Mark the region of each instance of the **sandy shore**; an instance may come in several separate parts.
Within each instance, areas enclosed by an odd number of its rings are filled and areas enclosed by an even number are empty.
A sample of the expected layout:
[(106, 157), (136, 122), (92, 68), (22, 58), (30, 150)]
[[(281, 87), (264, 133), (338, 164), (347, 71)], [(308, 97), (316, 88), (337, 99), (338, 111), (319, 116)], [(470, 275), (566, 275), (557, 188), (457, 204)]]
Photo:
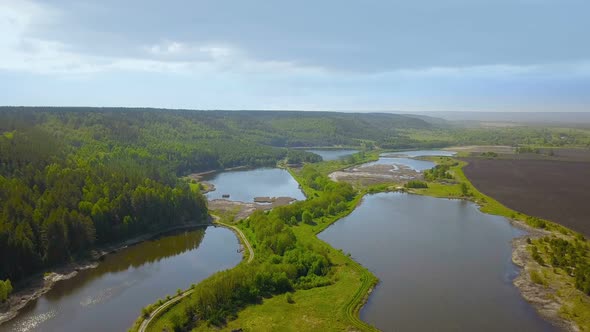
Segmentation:
[(296, 200), (290, 197), (280, 197), (266, 198), (270, 201), (265, 200), (261, 197), (259, 197), (265, 201), (263, 204), (254, 202), (253, 203), (230, 200), (231, 199), (214, 199), (208, 201), (209, 210), (218, 211), (224, 213), (233, 214), (235, 220), (240, 220), (248, 217), (257, 210), (261, 210), (265, 211), (280, 206), (287, 205)]
[(372, 165), (352, 167), (329, 174), (330, 179), (334, 181), (341, 181), (350, 183), (354, 185), (358, 184), (362, 186), (367, 186), (384, 183), (389, 183), (393, 182), (398, 183), (403, 183), (411, 180), (422, 179), (423, 177), (422, 173), (414, 170), (407, 166), (403, 165), (394, 165), (377, 164)]

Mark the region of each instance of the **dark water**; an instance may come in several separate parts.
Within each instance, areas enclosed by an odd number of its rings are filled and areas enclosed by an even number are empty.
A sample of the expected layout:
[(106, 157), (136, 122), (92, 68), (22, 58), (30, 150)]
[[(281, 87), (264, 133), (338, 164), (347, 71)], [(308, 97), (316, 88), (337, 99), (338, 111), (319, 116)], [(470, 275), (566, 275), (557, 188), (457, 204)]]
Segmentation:
[(324, 150), (318, 149), (313, 149), (311, 150), (306, 150), (307, 152), (311, 152), (315, 154), (320, 155), (323, 159), (325, 161), (333, 160), (337, 160), (356, 153), (360, 151), (356, 150), (350, 149), (328, 149)]
[(277, 168), (261, 168), (250, 170), (240, 170), (219, 172), (203, 179), (213, 184), (217, 190), (207, 193), (208, 199), (216, 199), (221, 198), (225, 193), (230, 195), (229, 199), (234, 201), (251, 202), (257, 197), (261, 196), (278, 197), (291, 197), (300, 200), (304, 200), (305, 196), (299, 188), (297, 181), (286, 170)]
[(97, 268), (82, 271), (74, 278), (58, 282), (55, 287), (35, 302), (30, 304), (14, 319), (0, 326), (0, 331), (126, 331), (140, 314), (142, 308), (169, 294), (173, 296), (178, 288), (185, 289), (217, 271), (233, 267), (241, 261), (241, 254), (237, 252), (239, 245), (237, 238), (230, 230), (211, 226), (206, 229), (193, 230), (159, 238), (151, 241), (144, 242), (108, 256)]
[(365, 164), (362, 166), (381, 165), (388, 165), (397, 166), (401, 165), (409, 167), (414, 170), (420, 172), (431, 168), (435, 166), (434, 162), (424, 160), (414, 159), (413, 158), (424, 156), (452, 156), (456, 152), (440, 150), (416, 150), (414, 151), (405, 151), (401, 152), (385, 153), (380, 156), (379, 160)]
[(504, 218), (481, 213), (475, 205), (465, 201), (440, 199), (397, 193), (384, 193), (365, 197), (364, 202), (353, 213), (322, 232), (319, 237), (336, 247), (352, 254), (353, 258), (372, 271), (381, 280), (361, 312), (361, 318), (384, 331), (554, 331), (553, 327), (539, 317), (534, 309), (522, 297), (512, 283), (519, 270), (511, 261), (511, 239), (524, 233), (511, 226)]

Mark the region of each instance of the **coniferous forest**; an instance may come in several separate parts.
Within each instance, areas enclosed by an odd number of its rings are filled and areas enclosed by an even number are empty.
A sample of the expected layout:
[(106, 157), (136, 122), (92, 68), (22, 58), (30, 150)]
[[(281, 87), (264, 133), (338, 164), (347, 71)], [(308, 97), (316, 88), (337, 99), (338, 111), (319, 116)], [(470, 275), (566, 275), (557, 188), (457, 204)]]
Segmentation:
[[(178, 177), (193, 172), (241, 166), (261, 166), (274, 165), (280, 160), (295, 163), (321, 160), (317, 155), (285, 147), (327, 144), (361, 145), (363, 139), (374, 139), (395, 127), (429, 127), (424, 121), (394, 115), (366, 116), (365, 127), (351, 136), (350, 131), (359, 115), (338, 115), (265, 112), (208, 112), (136, 109), (44, 108), (3, 107), (0, 111), (0, 251), (1, 255), (0, 280), (18, 281), (46, 267), (72, 260), (84, 255), (94, 246), (125, 239), (146, 232), (155, 231), (190, 221), (201, 221), (207, 217), (206, 202), (202, 195), (191, 190), (186, 182)], [(390, 120), (387, 126), (383, 125), (382, 117)]]
[(203, 111), (111, 108), (1, 107), (0, 115), (0, 280), (18, 281), (46, 267), (65, 262), (86, 254), (94, 246), (125, 239), (190, 221), (202, 221), (207, 215), (206, 201), (200, 193), (194, 192), (179, 177), (194, 172), (242, 166), (273, 166), (280, 161), (288, 163), (314, 162), (322, 159), (318, 155), (291, 148), (311, 146), (345, 146), (367, 149), (375, 148), (440, 147), (456, 144), (554, 144), (587, 144), (589, 135), (575, 131), (564, 133), (541, 129), (464, 129), (416, 117), (392, 114), (366, 113), (239, 111)]

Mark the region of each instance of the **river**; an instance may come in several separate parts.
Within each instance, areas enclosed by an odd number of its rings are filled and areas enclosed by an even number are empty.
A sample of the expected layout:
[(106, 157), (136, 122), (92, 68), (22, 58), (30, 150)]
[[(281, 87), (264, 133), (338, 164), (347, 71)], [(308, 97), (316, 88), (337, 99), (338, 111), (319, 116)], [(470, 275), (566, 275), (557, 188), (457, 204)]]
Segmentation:
[(174, 295), (178, 288), (185, 289), (218, 271), (233, 267), (241, 261), (242, 255), (238, 251), (239, 243), (234, 233), (230, 230), (219, 227), (210, 226), (205, 228), (171, 234), (143, 242), (109, 255), (95, 268), (82, 271), (70, 279), (57, 282), (52, 289), (37, 300), (30, 303), (12, 320), (0, 326), (1, 331), (124, 331), (129, 328), (140, 314), (143, 307), (168, 295)]
[(324, 161), (337, 160), (341, 159), (359, 152), (359, 150), (349, 149), (312, 149), (308, 150), (304, 150), (318, 155), (321, 156)]
[(286, 170), (278, 168), (259, 168), (255, 169), (226, 171), (204, 176), (203, 180), (215, 185), (215, 190), (205, 194), (209, 200), (223, 198), (223, 195), (229, 195), (228, 199), (235, 201), (248, 202), (253, 202), (254, 198), (263, 196), (274, 197), (290, 197), (299, 200), (305, 200), (303, 192), (299, 189), (299, 185), (295, 179)]
[(398, 193), (383, 193), (367, 196), (356, 210), (321, 233), (319, 237), (334, 246), (350, 253), (354, 259), (374, 273), (381, 280), (361, 311), (361, 319), (385, 331), (553, 331), (553, 326), (541, 319), (534, 309), (522, 298), (518, 290), (511, 282), (520, 270), (511, 262), (511, 240), (525, 233), (510, 225), (505, 218), (483, 214), (475, 204), (466, 201), (442, 199)]
[(384, 165), (399, 166), (399, 165), (406, 166), (416, 171), (421, 172), (425, 170), (430, 169), (436, 165), (434, 162), (426, 160), (420, 160), (415, 158), (429, 156), (445, 156), (450, 157), (457, 153), (452, 151), (438, 150), (414, 150), (412, 151), (408, 151), (385, 153), (381, 154), (379, 159), (376, 161), (367, 163), (362, 165), (363, 166)]

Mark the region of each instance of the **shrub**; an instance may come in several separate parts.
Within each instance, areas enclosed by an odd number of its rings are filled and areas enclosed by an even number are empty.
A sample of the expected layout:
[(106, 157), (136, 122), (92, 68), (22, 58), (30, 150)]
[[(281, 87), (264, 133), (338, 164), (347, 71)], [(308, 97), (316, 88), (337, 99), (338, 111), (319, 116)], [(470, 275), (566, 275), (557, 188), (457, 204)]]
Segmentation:
[(426, 182), (415, 180), (414, 180), (407, 182), (404, 186), (407, 188), (428, 188), (428, 184)]
[(543, 259), (540, 255), (538, 251), (537, 247), (533, 246), (532, 249), (532, 257), (537, 263), (541, 265), (545, 265), (545, 263)]
[(527, 223), (533, 227), (538, 228), (545, 229), (547, 225), (547, 223), (543, 220), (539, 218), (530, 216), (526, 219)]
[(296, 303), (295, 302), (293, 298), (291, 293), (288, 293), (286, 297), (286, 299), (287, 303), (292, 304)]
[(461, 191), (462, 195), (463, 196), (468, 197), (472, 195), (472, 194), (469, 187), (466, 183), (462, 182), (460, 186)]
[(546, 282), (539, 272), (540, 271), (535, 270), (531, 270), (529, 273), (531, 279), (534, 283), (542, 285), (546, 285)]
[(143, 317), (146, 318), (148, 318), (150, 314), (150, 308), (148, 307), (144, 307), (141, 312)]
[(10, 280), (8, 280), (8, 279), (4, 281), (0, 280), (0, 302), (5, 302), (9, 297), (13, 289)]
[(499, 155), (497, 153), (489, 151), (490, 152), (487, 152), (481, 153), (481, 156), (487, 158), (495, 158)]

